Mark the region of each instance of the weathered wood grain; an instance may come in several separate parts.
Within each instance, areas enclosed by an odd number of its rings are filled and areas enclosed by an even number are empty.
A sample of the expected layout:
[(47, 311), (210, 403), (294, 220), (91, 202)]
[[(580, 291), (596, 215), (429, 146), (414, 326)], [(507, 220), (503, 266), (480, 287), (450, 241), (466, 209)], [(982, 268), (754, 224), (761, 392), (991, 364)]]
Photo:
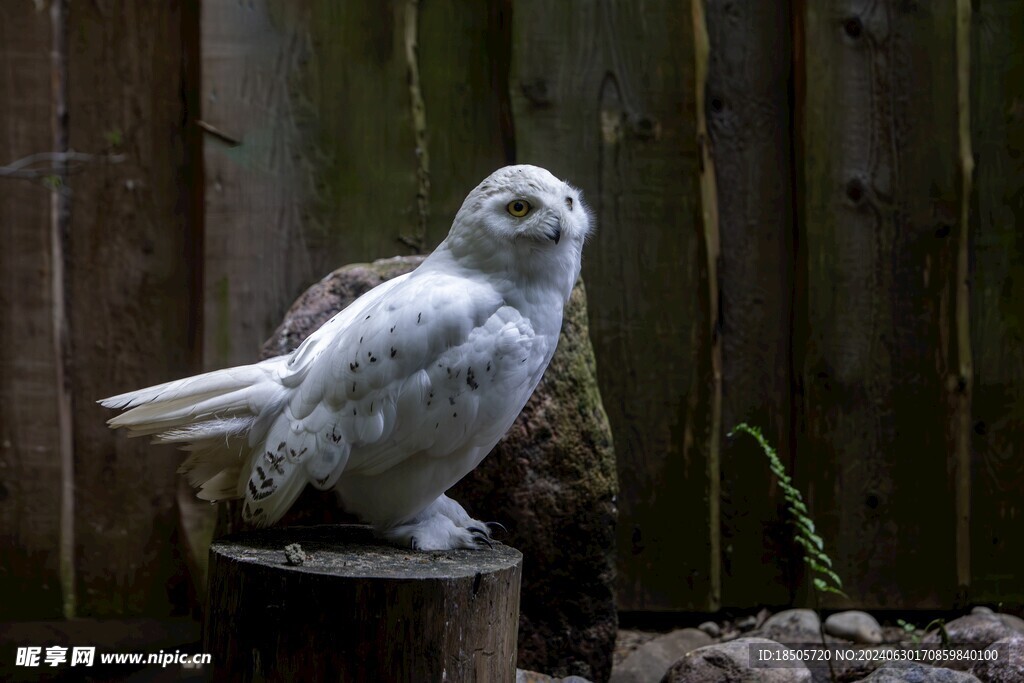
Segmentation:
[(591, 327), (602, 393), (615, 436), (621, 491), (619, 499), (620, 609), (715, 609), (718, 592), (712, 578), (711, 525), (708, 509), (709, 480), (707, 473), (711, 378), (703, 238), (699, 225), (692, 19), (688, 3), (544, 2), (517, 0), (513, 3), (512, 68), (509, 84), (513, 106), (517, 162), (540, 164), (581, 187), (598, 225), (584, 259)]
[(508, 0), (480, 3), (429, 0), (419, 3), (418, 35), (419, 47), (418, 55), (420, 80), (426, 111), (426, 132), (430, 163), (430, 183), (426, 238), (426, 246), (429, 251), (446, 237), (454, 217), (469, 191), (493, 171), (514, 161), (514, 145), (508, 87), (508, 73), (511, 45), (511, 9)]
[[(862, 607), (934, 608), (951, 605), (957, 594), (954, 479), (955, 441), (949, 427), (953, 414), (947, 392), (960, 386), (954, 341), (959, 177), (955, 3), (855, 2), (805, 2), (805, 94), (802, 114), (804, 146), (801, 239), (805, 241), (807, 286), (798, 305), (808, 337), (799, 341), (803, 427), (796, 459), (799, 480), (806, 484), (812, 511), (853, 602)], [(850, 604), (830, 595), (829, 606)]]
[[(701, 414), (700, 423), (707, 425), (705, 472), (707, 483), (706, 497), (709, 533), (709, 603), (718, 607), (721, 603), (721, 504), (722, 498), (720, 460), (722, 432), (722, 347), (720, 331), (722, 305), (719, 272), (721, 257), (721, 240), (719, 220), (719, 201), (715, 163), (711, 149), (706, 100), (711, 49), (704, 0), (691, 0), (691, 11), (695, 66), (694, 93), (699, 165), (699, 179), (703, 274), (706, 284), (702, 319), (706, 321), (707, 348), (704, 366), (710, 371), (706, 411)], [(688, 432), (692, 427), (693, 421), (687, 421)], [(699, 394), (691, 398), (691, 406)]]
[[(63, 481), (69, 473), (61, 452), (61, 386), (57, 379), (63, 360), (55, 312), (55, 288), (63, 287), (53, 259), (61, 259), (61, 244), (55, 244), (55, 194), (41, 182), (2, 176), (0, 186), (0, 308), (0, 465), (0, 619), (59, 618), (64, 610), (61, 571)], [(0, 165), (6, 166), (31, 154), (56, 151), (56, 95), (52, 75), (53, 28), (49, 12), (36, 10), (32, 3), (5, 3), (0, 6), (0, 102)]]
[[(205, 651), (212, 652), (217, 680), (470, 681), (511, 683), (515, 678), (516, 639), (523, 555), (504, 545), (480, 551), (414, 552), (375, 543), (367, 526), (319, 526), (264, 530), (225, 537), (211, 547), (211, 600), (205, 630)], [(299, 565), (287, 565), (285, 546), (298, 543), (306, 558)]]
[(466, 192), (507, 159), (507, 94), (497, 78), (507, 66), (507, 48), (491, 41), (508, 19), (500, 3), (419, 2), (402, 0), (379, 3), (337, 3), (311, 0), (296, 3), (211, 1), (203, 4), (203, 112), (206, 136), (205, 366), (212, 368), (252, 361), (290, 302), (312, 283), (341, 264), (431, 249), (445, 236)]
[(203, 120), (238, 143), (206, 135), (205, 365), (210, 368), (250, 362), (289, 304), (307, 286), (339, 264), (410, 251), (397, 240), (417, 225), (417, 164), (407, 78), (404, 3), (258, 2), (246, 3), (216, 0), (203, 4)]
[[(392, 3), (345, 5), (352, 12), (372, 12), (366, 16), (328, 16), (329, 3), (241, 3), (214, 0), (203, 3), (203, 122), (222, 134), (205, 136), (206, 217), (204, 366), (215, 369), (250, 361), (280, 315), (309, 282), (331, 269), (338, 257), (350, 260), (369, 257), (366, 241), (377, 235), (359, 225), (395, 224), (412, 212), (417, 191), (413, 158), (402, 173), (388, 179), (394, 194), (381, 201), (386, 191), (369, 191), (395, 161), (394, 145), (383, 143), (394, 130), (409, 131), (404, 144), (411, 155), (412, 130), (407, 117), (395, 120), (395, 112), (408, 113), (408, 106), (397, 107), (409, 90), (398, 86), (404, 74), (400, 27), (395, 26)], [(354, 109), (349, 95), (356, 89), (367, 94), (367, 107)]]
[(971, 224), (970, 309), (974, 370), (971, 493), (971, 599), (980, 602), (1024, 603), (1024, 583), (1020, 574), (1019, 541), (1024, 535), (1024, 506), (1020, 497), (1024, 486), (1024, 458), (1020, 457), (1024, 436), (1024, 205), (1024, 59), (1024, 4), (1010, 0), (986, 0), (975, 4), (971, 46), (971, 118), (976, 167)]
[[(722, 432), (742, 422), (760, 426), (784, 458), (792, 455), (790, 435), (790, 348), (794, 265), (790, 87), (792, 18), (788, 2), (707, 0), (707, 24), (710, 40), (710, 59), (705, 106), (717, 187), (721, 257), (719, 268), (722, 360)], [(768, 463), (753, 440), (723, 438), (720, 459), (721, 480), (722, 596), (724, 606), (745, 607), (755, 604), (784, 604), (790, 601), (788, 568), (783, 560), (789, 551), (781, 494), (773, 485)]]
[(74, 403), (75, 559), (78, 614), (88, 616), (183, 614), (190, 610), (190, 581), (181, 546), (176, 503), (178, 453), (112, 432), (104, 424), (110, 413), (94, 403), (99, 398), (197, 372), (193, 284), (192, 177), (185, 153), (187, 116), (185, 109), (185, 31), (182, 3), (70, 3), (68, 7), (68, 141), (71, 148), (96, 154), (123, 154), (122, 164), (99, 163), (69, 180), (73, 194), (69, 230), (68, 277), (70, 336), (74, 365), (69, 379)]

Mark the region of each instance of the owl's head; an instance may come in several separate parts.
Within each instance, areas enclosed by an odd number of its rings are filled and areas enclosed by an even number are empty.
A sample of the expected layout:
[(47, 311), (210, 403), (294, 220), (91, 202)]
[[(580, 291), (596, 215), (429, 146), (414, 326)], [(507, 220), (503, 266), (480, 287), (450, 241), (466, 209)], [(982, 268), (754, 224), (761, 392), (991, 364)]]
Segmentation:
[(547, 269), (570, 273), (573, 284), (578, 275), (583, 244), (591, 230), (591, 218), (578, 189), (557, 178), (545, 169), (530, 165), (517, 165), (502, 168), (494, 172), (470, 192), (456, 216), (447, 243), (456, 255), (476, 263), (493, 265), (532, 275)]

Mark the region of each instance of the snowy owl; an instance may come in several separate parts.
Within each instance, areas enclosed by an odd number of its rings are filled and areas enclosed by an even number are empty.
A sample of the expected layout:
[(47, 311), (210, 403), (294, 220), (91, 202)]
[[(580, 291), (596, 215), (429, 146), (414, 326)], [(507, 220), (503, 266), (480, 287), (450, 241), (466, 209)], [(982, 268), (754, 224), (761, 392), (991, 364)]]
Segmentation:
[(155, 442), (180, 444), (191, 453), (180, 469), (206, 500), (244, 498), (243, 517), (259, 526), (279, 521), (308, 483), (320, 489), (335, 489), (345, 507), (373, 526), (381, 538), (422, 551), (489, 546), (489, 527), (473, 518), (444, 492), (477, 466), (510, 427), (533, 392), (556, 349), (565, 305), (580, 273), (582, 249), (591, 223), (578, 190), (540, 167), (521, 165), (502, 168), (485, 179), (465, 199), (445, 240), (416, 270), (375, 287), (331, 319), (288, 355), (187, 378), (101, 400), (104, 407), (127, 410), (108, 421), (113, 428), (125, 428), (131, 436), (155, 435)]

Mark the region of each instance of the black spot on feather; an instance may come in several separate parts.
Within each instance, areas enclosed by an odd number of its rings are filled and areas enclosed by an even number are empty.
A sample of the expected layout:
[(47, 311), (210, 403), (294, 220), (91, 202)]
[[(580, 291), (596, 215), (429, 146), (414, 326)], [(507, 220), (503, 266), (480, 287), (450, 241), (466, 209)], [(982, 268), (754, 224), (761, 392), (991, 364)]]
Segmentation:
[[(276, 487), (273, 486), (273, 480), (268, 480), (271, 485), (270, 490), (258, 490), (251, 479), (248, 483), (248, 489), (251, 498), (256, 501), (264, 499), (276, 491)], [(257, 514), (263, 510), (258, 509)]]

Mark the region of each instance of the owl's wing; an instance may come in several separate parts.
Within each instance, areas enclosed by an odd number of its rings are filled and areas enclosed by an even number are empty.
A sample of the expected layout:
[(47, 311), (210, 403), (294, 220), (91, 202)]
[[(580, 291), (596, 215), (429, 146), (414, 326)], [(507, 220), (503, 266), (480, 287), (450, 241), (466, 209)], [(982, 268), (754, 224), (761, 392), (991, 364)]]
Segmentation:
[(435, 271), (415, 272), (376, 288), (323, 326), (294, 351), (280, 369), (280, 382), (291, 390), (265, 430), (267, 437), (254, 447), (245, 488), (244, 516), (259, 523), (272, 523), (286, 511), (308, 481), (323, 489), (333, 487), (342, 472), (378, 474), (412, 457), (443, 457), (470, 445), (493, 445), (518, 413), (542, 373), (553, 340), (536, 336), (530, 322), (488, 285)]

